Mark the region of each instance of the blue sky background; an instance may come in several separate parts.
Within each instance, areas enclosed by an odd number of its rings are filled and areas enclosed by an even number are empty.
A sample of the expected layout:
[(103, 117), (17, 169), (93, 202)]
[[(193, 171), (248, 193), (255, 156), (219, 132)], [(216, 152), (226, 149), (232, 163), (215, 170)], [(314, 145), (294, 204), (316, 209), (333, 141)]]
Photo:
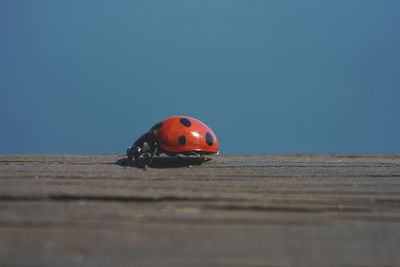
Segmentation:
[(222, 153), (265, 152), (400, 152), (400, 1), (338, 0), (333, 1), (309, 0), (258, 0), (161, 1), (37, 0), (0, 0), (0, 153), (65, 153), (124, 152), (127, 146), (156, 122), (168, 116), (184, 114), (195, 117), (207, 123), (218, 135)]

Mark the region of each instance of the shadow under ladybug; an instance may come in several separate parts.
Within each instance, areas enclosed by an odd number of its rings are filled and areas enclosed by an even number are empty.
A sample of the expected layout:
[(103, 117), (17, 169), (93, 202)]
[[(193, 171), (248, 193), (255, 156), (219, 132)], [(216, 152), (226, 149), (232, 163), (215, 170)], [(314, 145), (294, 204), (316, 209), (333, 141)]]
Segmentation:
[[(153, 158), (151, 164), (151, 168), (160, 168), (158, 169), (167, 168), (179, 168), (197, 166), (201, 165), (203, 162), (212, 160), (208, 158), (204, 159), (197, 157), (182, 157), (178, 156), (174, 157), (166, 156), (159, 156)], [(149, 157), (145, 156), (147, 157), (142, 157), (135, 160), (135, 161), (131, 160), (127, 157), (119, 160), (115, 164), (126, 167), (134, 167), (144, 169), (148, 169)]]

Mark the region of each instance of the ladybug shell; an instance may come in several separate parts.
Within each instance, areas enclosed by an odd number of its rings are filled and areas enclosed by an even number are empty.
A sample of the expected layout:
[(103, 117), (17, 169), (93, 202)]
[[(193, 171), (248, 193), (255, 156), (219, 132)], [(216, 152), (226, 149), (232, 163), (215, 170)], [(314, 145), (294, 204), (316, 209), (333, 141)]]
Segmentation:
[(165, 119), (151, 128), (155, 135), (160, 149), (167, 152), (178, 153), (195, 152), (207, 154), (213, 154), (218, 153), (219, 148), (217, 139), (213, 131), (204, 123), (196, 119), (186, 116), (176, 116)]

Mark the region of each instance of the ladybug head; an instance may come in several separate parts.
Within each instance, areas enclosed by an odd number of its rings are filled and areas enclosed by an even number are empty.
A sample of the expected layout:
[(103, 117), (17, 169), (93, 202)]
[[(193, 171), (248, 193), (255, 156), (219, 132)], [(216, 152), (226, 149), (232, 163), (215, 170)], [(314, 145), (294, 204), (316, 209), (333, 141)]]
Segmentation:
[(140, 157), (143, 153), (149, 153), (153, 154), (157, 145), (155, 134), (151, 131), (148, 132), (144, 134), (135, 141), (133, 145), (129, 146), (127, 150), (127, 154), (128, 160), (135, 160)]
[(142, 153), (142, 150), (140, 146), (134, 146), (132, 145), (128, 147), (127, 152), (126, 151), (129, 160), (131, 161), (132, 159), (136, 160)]

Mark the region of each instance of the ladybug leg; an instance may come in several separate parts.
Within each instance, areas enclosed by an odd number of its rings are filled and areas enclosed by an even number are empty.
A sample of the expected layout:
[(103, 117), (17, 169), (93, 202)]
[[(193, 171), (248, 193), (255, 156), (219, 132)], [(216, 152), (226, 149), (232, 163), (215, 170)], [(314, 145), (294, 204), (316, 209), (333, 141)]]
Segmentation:
[(158, 150), (156, 146), (154, 149), (155, 150), (151, 152), (151, 156), (146, 165), (145, 164), (145, 169), (148, 169), (149, 168), (152, 161), (155, 155), (158, 154)]
[(198, 154), (200, 159), (201, 159), (202, 162), (209, 161), (212, 159), (208, 157), (207, 157), (203, 154)]
[[(182, 157), (177, 154), (175, 155), (182, 163), (186, 163), (184, 159)], [(191, 168), (193, 166), (189, 164), (186, 165), (187, 168)]]

